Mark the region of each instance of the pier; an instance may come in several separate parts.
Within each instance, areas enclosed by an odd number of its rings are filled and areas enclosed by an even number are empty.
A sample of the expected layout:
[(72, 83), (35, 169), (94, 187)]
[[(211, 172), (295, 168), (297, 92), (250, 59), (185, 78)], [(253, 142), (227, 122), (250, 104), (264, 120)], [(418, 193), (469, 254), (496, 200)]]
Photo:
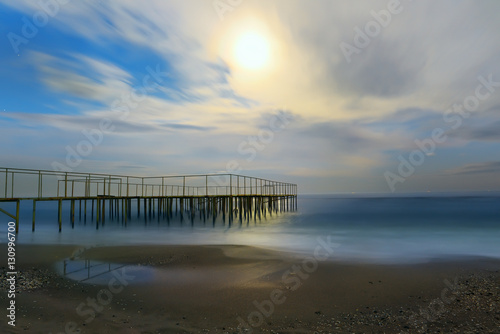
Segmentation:
[(218, 215), (222, 215), (223, 220), (244, 219), (255, 218), (280, 212), (297, 210), (297, 185), (254, 177), (235, 174), (173, 175), (161, 176), (128, 176), (120, 175), (11, 168), (0, 167), (0, 205), (7, 202), (15, 203), (15, 212), (10, 212), (0, 207), (0, 211), (14, 220), (16, 225), (16, 234), (19, 230), (19, 214), (21, 201), (31, 201), (33, 206), (32, 221), (32, 231), (35, 231), (37, 201), (54, 201), (58, 203), (57, 225), (60, 233), (62, 229), (62, 213), (63, 203), (70, 203), (70, 222), (74, 228), (76, 214), (79, 220), (83, 219), (95, 222), (97, 228), (108, 219), (120, 219), (125, 223), (131, 219), (133, 213), (146, 221), (154, 219), (159, 221), (172, 219), (173, 215), (180, 215), (181, 221), (185, 219), (193, 220), (197, 215), (204, 220), (211, 219), (215, 222)]

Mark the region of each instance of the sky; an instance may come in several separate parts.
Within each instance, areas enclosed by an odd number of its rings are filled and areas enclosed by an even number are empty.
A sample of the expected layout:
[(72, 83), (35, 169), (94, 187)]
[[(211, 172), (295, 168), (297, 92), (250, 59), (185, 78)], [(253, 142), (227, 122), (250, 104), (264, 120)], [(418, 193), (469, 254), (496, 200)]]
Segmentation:
[(397, 1), (213, 0), (83, 1), (57, 0), (23, 1), (0, 0), (0, 166), (40, 169), (139, 175), (233, 173), (297, 183), (301, 193), (375, 192), (390, 193), (456, 191), (500, 191), (500, 3), (496, 1)]

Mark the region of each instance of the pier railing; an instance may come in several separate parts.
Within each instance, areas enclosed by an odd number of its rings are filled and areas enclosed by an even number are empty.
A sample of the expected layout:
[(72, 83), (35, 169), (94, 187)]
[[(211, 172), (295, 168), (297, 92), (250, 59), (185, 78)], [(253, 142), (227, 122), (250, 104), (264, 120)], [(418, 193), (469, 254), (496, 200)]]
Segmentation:
[(0, 200), (66, 198), (87, 198), (99, 196), (128, 197), (175, 196), (219, 196), (224, 195), (229, 196), (252, 195), (286, 196), (297, 194), (297, 185), (260, 178), (234, 174), (175, 175), (161, 176), (150, 176), (144, 177), (94, 173), (64, 172), (45, 170), (35, 170), (15, 168), (6, 168), (0, 167)]
[(81, 207), (83, 200), (86, 212), (87, 199), (91, 201), (93, 211), (95, 199), (98, 208), (102, 209), (101, 219), (104, 219), (104, 209), (106, 201), (115, 208), (120, 206), (119, 200), (122, 201), (122, 210), (129, 212), (132, 199), (136, 199), (139, 213), (139, 205), (142, 199), (145, 205), (147, 201), (154, 206), (156, 200), (158, 207), (162, 206), (166, 209), (169, 202), (172, 207), (172, 201), (177, 201), (182, 210), (183, 205), (198, 208), (214, 207), (220, 204), (220, 209), (232, 215), (234, 208), (246, 206), (251, 210), (263, 210), (267, 202), (270, 207), (276, 208), (276, 202), (284, 209), (289, 207), (296, 208), (297, 185), (293, 184), (249, 176), (234, 174), (174, 175), (160, 176), (136, 176), (94, 173), (71, 172), (0, 167), (0, 202), (17, 202), (16, 213), (10, 213), (0, 207), (0, 211), (15, 219), (17, 228), (19, 219), (19, 202), (25, 200), (33, 200), (33, 231), (35, 224), (36, 201), (59, 201), (59, 228), (61, 228), (61, 213), (62, 201), (71, 200), (72, 222), (74, 222), (75, 201), (79, 201)]

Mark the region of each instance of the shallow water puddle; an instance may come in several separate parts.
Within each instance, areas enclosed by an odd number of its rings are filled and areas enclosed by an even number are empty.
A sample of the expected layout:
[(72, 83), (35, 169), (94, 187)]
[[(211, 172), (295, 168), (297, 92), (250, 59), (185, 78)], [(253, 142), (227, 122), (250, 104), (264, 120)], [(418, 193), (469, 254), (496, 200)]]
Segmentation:
[(56, 264), (56, 272), (63, 277), (82, 283), (100, 285), (107, 285), (111, 282), (126, 280), (127, 285), (146, 284), (152, 284), (153, 283), (172, 286), (201, 283), (199, 282), (214, 284), (226, 284), (229, 276), (232, 280), (241, 279), (240, 275), (236, 275), (227, 270), (211, 269), (206, 268), (201, 271), (193, 268), (157, 268), (148, 266), (113, 263), (92, 260), (70, 259), (66, 259)]
[(110, 263), (91, 260), (76, 260), (66, 259), (56, 264), (56, 270), (61, 276), (78, 282), (90, 284), (107, 285), (110, 281), (125, 277), (125, 278), (129, 284), (139, 284), (153, 281), (159, 270), (148, 266), (131, 265), (115, 263)]

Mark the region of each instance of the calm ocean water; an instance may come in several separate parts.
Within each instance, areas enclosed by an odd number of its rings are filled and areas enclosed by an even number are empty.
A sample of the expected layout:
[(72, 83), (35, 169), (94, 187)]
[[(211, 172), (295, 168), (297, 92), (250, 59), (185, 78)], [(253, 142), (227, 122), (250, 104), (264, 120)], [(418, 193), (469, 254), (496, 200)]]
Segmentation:
[[(176, 217), (170, 221), (153, 219), (146, 222), (137, 218), (135, 204), (132, 213), (133, 219), (125, 224), (120, 220), (108, 220), (96, 230), (95, 221), (91, 221), (89, 208), (86, 222), (79, 219), (77, 204), (75, 225), (72, 229), (69, 217), (69, 202), (64, 209), (62, 233), (58, 233), (57, 214), (57, 203), (39, 202), (37, 208), (36, 231), (31, 232), (31, 202), (22, 202), (18, 244), (74, 244), (86, 246), (158, 244), (237, 244), (289, 250), (311, 255), (320, 237), (330, 236), (332, 240), (340, 245), (335, 251), (334, 260), (386, 263), (420, 262), (443, 257), (477, 256), (500, 257), (500, 196), (424, 197), (403, 197), (399, 198), (322, 195), (299, 195), (298, 211), (247, 220), (234, 220), (231, 225), (220, 217), (213, 223), (211, 219), (204, 222), (197, 216), (194, 222)], [(1, 215), (3, 229), (0, 233), (1, 240), (5, 243), (8, 217)], [(9, 208), (8, 204), (2, 204), (2, 208)]]

